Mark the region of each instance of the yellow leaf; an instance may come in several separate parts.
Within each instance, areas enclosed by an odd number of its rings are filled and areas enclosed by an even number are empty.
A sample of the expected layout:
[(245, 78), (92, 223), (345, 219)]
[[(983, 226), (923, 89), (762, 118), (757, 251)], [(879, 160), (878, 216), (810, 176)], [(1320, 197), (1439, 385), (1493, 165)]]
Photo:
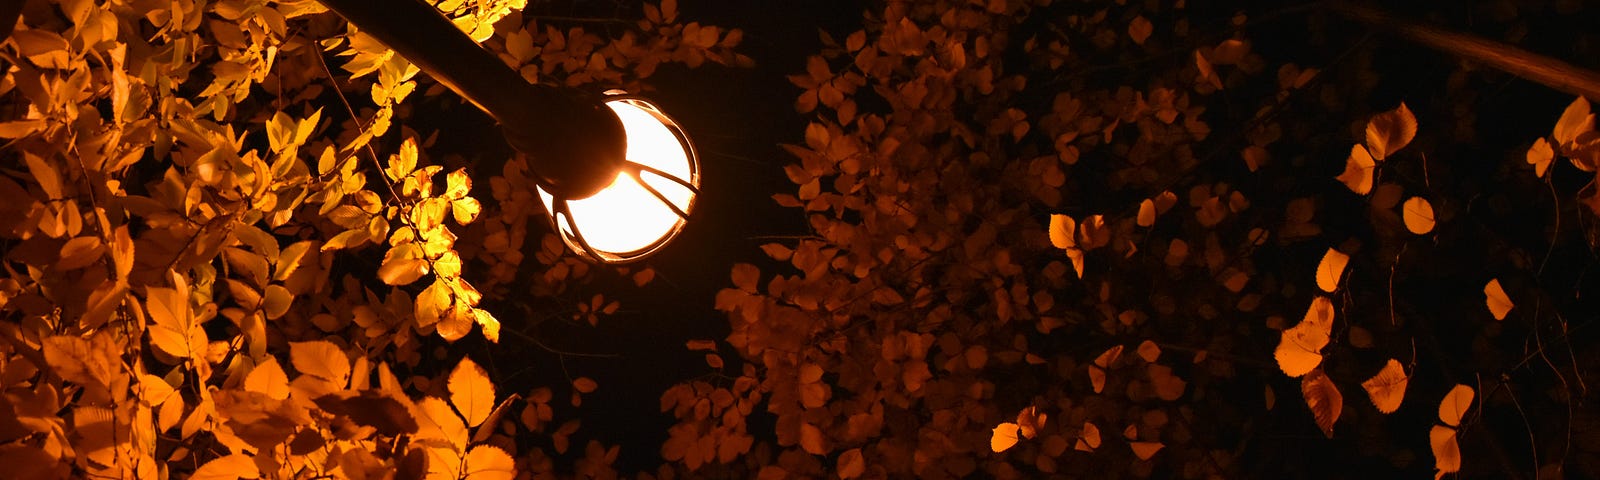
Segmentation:
[(1361, 195), (1367, 195), (1372, 188), (1375, 163), (1373, 156), (1361, 144), (1353, 145), (1344, 172), (1335, 178), (1342, 182), (1352, 191)]
[(1164, 444), (1157, 442), (1130, 442), (1129, 445), (1132, 450), (1140, 460), (1149, 460), (1152, 456), (1163, 448)]
[(1014, 446), (1019, 441), (1019, 426), (1015, 423), (1002, 423), (992, 429), (991, 444), (991, 448), (993, 452), (1002, 452)]
[(478, 308), (473, 308), (472, 313), (475, 321), (480, 327), (485, 338), (494, 343), (498, 343), (500, 328), (500, 322), (490, 313), (486, 310)]
[(1541, 178), (1544, 177), (1554, 157), (1554, 152), (1552, 148), (1545, 138), (1542, 137), (1534, 142), (1526, 153), (1526, 163), (1535, 166), (1536, 176)]
[(1155, 362), (1159, 358), (1161, 351), (1160, 347), (1153, 342), (1148, 340), (1146, 340), (1141, 343), (1137, 349), (1138, 355), (1147, 362)]
[(336, 345), (328, 341), (319, 340), (304, 342), (290, 342), (291, 363), (297, 371), (304, 375), (310, 375), (328, 381), (341, 388), (348, 384), (351, 369), (349, 360), (345, 353)]
[(466, 225), (471, 223), (480, 215), (482, 208), (481, 204), (477, 199), (470, 197), (466, 197), (450, 201), (451, 214), (458, 225)]
[(1074, 271), (1080, 280), (1083, 276), (1084, 270), (1084, 252), (1076, 247), (1065, 249), (1066, 254), (1073, 265)]
[(486, 419), (494, 406), (495, 387), (488, 377), (487, 372), (468, 357), (463, 357), (448, 377), (447, 387), (450, 393), (450, 401), (465, 418), (467, 427), (476, 427)]
[(1367, 392), (1371, 400), (1380, 413), (1388, 414), (1396, 411), (1403, 401), (1409, 378), (1400, 363), (1394, 359), (1390, 359), (1382, 370), (1362, 384), (1363, 389)]
[(1503, 320), (1514, 305), (1503, 289), (1498, 279), (1493, 279), (1484, 287), (1484, 292), (1486, 296), (1486, 304), (1494, 318), (1498, 321)]
[(574, 389), (581, 393), (591, 393), (596, 390), (598, 386), (597, 382), (587, 377), (579, 377), (573, 381), (573, 385)]
[(1128, 27), (1128, 33), (1133, 41), (1139, 45), (1143, 45), (1153, 32), (1153, 26), (1151, 22), (1141, 15), (1134, 18), (1130, 23)]
[(1321, 369), (1316, 369), (1302, 379), (1302, 392), (1307, 404), (1314, 416), (1316, 422), (1328, 438), (1332, 438), (1334, 425), (1338, 419), (1342, 411), (1343, 402), (1342, 395), (1330, 378), (1326, 376)]
[(1313, 371), (1322, 361), (1320, 350), (1328, 344), (1331, 333), (1333, 317), (1333, 307), (1330, 298), (1319, 296), (1312, 303), (1302, 321), (1294, 327), (1284, 331), (1280, 339), (1280, 343), (1275, 351), (1275, 357), (1282, 371), (1292, 377), (1298, 377)]
[(275, 358), (268, 356), (263, 362), (255, 366), (245, 378), (244, 389), (247, 391), (260, 393), (277, 400), (286, 399), (290, 393), (288, 378)]
[(1119, 358), (1123, 348), (1120, 344), (1109, 349), (1098, 356), (1088, 370), (1094, 392), (1099, 394), (1103, 391), (1106, 379), (1106, 374), (1111, 365)]
[(148, 330), (151, 344), (164, 353), (179, 358), (188, 358), (208, 343), (203, 329), (193, 323), (186, 295), (174, 289), (152, 287), (147, 289), (146, 304), (150, 319), (156, 325)]
[(1404, 224), (1408, 230), (1415, 234), (1421, 235), (1431, 232), (1435, 225), (1434, 211), (1429, 201), (1421, 197), (1413, 197), (1405, 201), (1402, 208)]
[(1079, 451), (1092, 452), (1100, 446), (1102, 442), (1101, 436), (1097, 426), (1086, 421), (1075, 444), (1074, 449)]
[(438, 439), (449, 443), (458, 452), (464, 449), (467, 443), (467, 426), (461, 422), (461, 417), (457, 416), (455, 411), (450, 409), (450, 405), (437, 397), (425, 397), (416, 403), (417, 410), (413, 412), (411, 416), (416, 418), (418, 427), (417, 438), (422, 439)]
[(433, 325), (439, 322), (444, 314), (452, 305), (452, 297), (449, 289), (443, 279), (436, 279), (430, 286), (418, 294), (414, 308), (414, 312), (418, 326), (425, 327)]
[(1417, 129), (1417, 122), (1412, 113), (1403, 102), (1396, 109), (1375, 115), (1368, 123), (1366, 127), (1366, 145), (1374, 160), (1381, 161), (1406, 146), (1415, 136)]
[(1430, 445), (1436, 461), (1436, 480), (1445, 474), (1459, 471), (1461, 460), (1456, 430), (1445, 426), (1434, 425), (1429, 432)]
[(391, 248), (387, 253), (378, 270), (379, 278), (389, 285), (408, 285), (429, 272), (428, 262), (422, 258), (422, 249), (415, 243), (407, 243)]
[(1069, 216), (1060, 214), (1054, 214), (1050, 216), (1049, 235), (1052, 243), (1056, 248), (1065, 249), (1076, 248), (1076, 223), (1074, 219)]
[(1331, 293), (1336, 290), (1349, 260), (1349, 256), (1330, 247), (1320, 262), (1316, 272), (1316, 281), (1318, 286), (1322, 291)]
[(1458, 384), (1449, 392), (1441, 402), (1438, 411), (1439, 420), (1445, 424), (1454, 427), (1458, 427), (1467, 410), (1471, 407), (1476, 392), (1469, 386)]
[(848, 479), (861, 476), (865, 471), (865, 461), (861, 451), (858, 447), (847, 451), (841, 454), (838, 459), (836, 467), (836, 474), (842, 479)]
[(472, 448), (466, 455), (464, 476), (465, 480), (510, 480), (514, 478), (517, 472), (513, 458), (500, 448), (492, 445), (479, 445)]
[(236, 480), (240, 478), (256, 478), (261, 476), (258, 468), (252, 458), (244, 454), (232, 454), (214, 459), (199, 467), (189, 478), (193, 480)]
[(1156, 211), (1154, 202), (1150, 199), (1146, 199), (1141, 202), (1136, 219), (1138, 226), (1145, 227), (1150, 227), (1155, 223), (1156, 217)]

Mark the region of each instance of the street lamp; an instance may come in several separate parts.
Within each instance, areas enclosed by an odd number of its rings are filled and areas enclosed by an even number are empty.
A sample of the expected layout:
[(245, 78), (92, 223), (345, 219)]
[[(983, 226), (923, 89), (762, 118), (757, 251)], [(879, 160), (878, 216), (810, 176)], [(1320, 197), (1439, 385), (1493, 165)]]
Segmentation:
[(320, 0), (362, 32), (376, 39), (496, 119), (511, 146), (526, 156), (551, 223), (569, 247), (592, 260), (609, 263), (632, 262), (659, 250), (682, 230), (699, 192), (698, 159), (686, 134), (679, 125), (648, 100), (616, 91), (593, 95), (571, 89), (532, 84), (472, 40), (433, 7), (418, 0)]

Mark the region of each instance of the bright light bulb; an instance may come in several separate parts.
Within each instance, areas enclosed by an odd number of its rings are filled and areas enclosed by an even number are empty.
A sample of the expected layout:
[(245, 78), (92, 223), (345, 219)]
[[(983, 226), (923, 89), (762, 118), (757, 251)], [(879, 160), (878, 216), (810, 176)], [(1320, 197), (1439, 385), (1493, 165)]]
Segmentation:
[(581, 253), (590, 253), (604, 261), (619, 262), (641, 258), (665, 244), (683, 228), (687, 214), (693, 206), (699, 181), (693, 150), (676, 123), (648, 102), (635, 98), (619, 97), (605, 103), (620, 119), (627, 137), (626, 160), (631, 163), (618, 173), (610, 186), (587, 198), (565, 201), (568, 218), (553, 205), (557, 200), (541, 187), (539, 193), (569, 247)]

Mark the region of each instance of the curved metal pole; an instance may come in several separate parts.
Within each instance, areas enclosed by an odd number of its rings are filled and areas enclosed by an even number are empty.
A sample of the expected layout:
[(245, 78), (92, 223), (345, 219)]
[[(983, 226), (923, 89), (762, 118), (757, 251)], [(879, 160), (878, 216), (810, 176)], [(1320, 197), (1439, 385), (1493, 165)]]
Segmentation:
[(609, 185), (625, 157), (626, 140), (619, 118), (596, 98), (570, 90), (528, 83), (522, 76), (477, 44), (434, 7), (419, 0), (319, 0), (363, 33), (370, 35), (499, 121), (511, 146), (528, 156), (530, 167), (547, 189), (573, 199), (589, 196)]

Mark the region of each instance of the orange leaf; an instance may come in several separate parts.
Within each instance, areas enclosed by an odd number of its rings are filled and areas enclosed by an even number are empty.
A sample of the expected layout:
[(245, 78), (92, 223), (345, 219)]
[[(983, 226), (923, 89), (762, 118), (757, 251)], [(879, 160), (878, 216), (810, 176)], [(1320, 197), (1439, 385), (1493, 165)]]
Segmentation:
[(1146, 199), (1141, 202), (1136, 219), (1137, 225), (1144, 227), (1150, 227), (1155, 223), (1156, 217), (1156, 210), (1153, 200)]
[(597, 382), (587, 377), (579, 377), (573, 381), (574, 388), (581, 393), (591, 393), (598, 388)]
[(472, 448), (466, 455), (464, 476), (465, 480), (510, 480), (515, 478), (517, 472), (513, 458), (500, 448), (492, 445), (479, 445)]
[(995, 452), (1003, 452), (1018, 443), (1019, 437), (1019, 425), (1007, 422), (1000, 424), (992, 430), (991, 443), (991, 449)]
[(1284, 331), (1275, 352), (1275, 357), (1281, 369), (1290, 377), (1298, 377), (1309, 373), (1319, 365), (1322, 359), (1320, 350), (1328, 344), (1331, 333), (1333, 318), (1333, 306), (1331, 300), (1326, 297), (1318, 296), (1312, 303), (1302, 321), (1294, 327)]
[(330, 382), (340, 387), (347, 385), (351, 369), (349, 359), (341, 349), (331, 342), (319, 340), (304, 342), (290, 342), (291, 363), (300, 374), (313, 376)]
[(1149, 20), (1142, 16), (1136, 16), (1130, 23), (1128, 27), (1128, 33), (1133, 41), (1139, 45), (1143, 45), (1153, 32), (1153, 25)]
[(449, 375), (447, 384), (452, 405), (465, 417), (467, 427), (476, 427), (487, 418), (494, 406), (495, 388), (484, 369), (469, 358), (464, 356)]
[(837, 475), (842, 479), (848, 479), (857, 477), (861, 475), (865, 472), (865, 461), (861, 451), (858, 447), (842, 453), (839, 457), (836, 468)]
[(1421, 197), (1412, 197), (1403, 204), (1402, 210), (1404, 223), (1407, 229), (1415, 234), (1421, 235), (1431, 232), (1435, 225), (1435, 219), (1433, 207), (1427, 200)]
[(1526, 154), (1526, 163), (1535, 166), (1536, 176), (1541, 178), (1545, 176), (1549, 166), (1554, 157), (1554, 151), (1545, 138), (1541, 137), (1532, 144)]
[(1444, 426), (1436, 425), (1431, 428), (1429, 435), (1430, 445), (1436, 461), (1436, 479), (1440, 478), (1445, 474), (1459, 471), (1461, 463), (1461, 457), (1457, 440), (1457, 430)]
[(1080, 451), (1091, 452), (1098, 448), (1102, 442), (1101, 436), (1097, 426), (1086, 421), (1075, 444), (1074, 449)]
[(1441, 402), (1438, 411), (1438, 417), (1441, 422), (1452, 427), (1458, 427), (1466, 411), (1470, 409), (1476, 392), (1469, 386), (1458, 384), (1451, 390)]
[(264, 394), (273, 399), (282, 400), (288, 397), (290, 393), (288, 377), (274, 357), (268, 356), (262, 363), (255, 366), (245, 378), (244, 383), (244, 390)]
[(1318, 266), (1316, 273), (1317, 286), (1324, 292), (1332, 293), (1336, 290), (1349, 260), (1349, 256), (1330, 247), (1325, 254)]
[(189, 478), (193, 480), (235, 480), (239, 478), (255, 478), (260, 476), (260, 471), (252, 458), (248, 455), (236, 453), (214, 459), (199, 467)]
[(1514, 305), (1502, 287), (1498, 279), (1493, 279), (1484, 287), (1484, 292), (1486, 296), (1486, 304), (1494, 318), (1498, 321), (1503, 320)]
[(1102, 393), (1106, 379), (1106, 374), (1111, 364), (1115, 363), (1123, 350), (1123, 346), (1117, 345), (1099, 355), (1089, 368), (1089, 374), (1093, 388), (1095, 393)]
[(1065, 249), (1075, 248), (1077, 244), (1076, 239), (1076, 221), (1071, 217), (1066, 215), (1054, 214), (1050, 216), (1049, 235), (1052, 243), (1056, 248)]
[(1400, 363), (1394, 359), (1390, 359), (1382, 370), (1361, 385), (1368, 394), (1375, 407), (1382, 413), (1387, 414), (1395, 412), (1403, 401), (1409, 378)]
[(815, 455), (823, 455), (827, 454), (824, 444), (823, 434), (819, 428), (814, 425), (807, 423), (802, 423), (800, 434), (800, 445), (805, 452)]
[(1366, 127), (1366, 145), (1374, 160), (1381, 161), (1407, 145), (1415, 136), (1417, 129), (1417, 122), (1412, 113), (1403, 102), (1396, 109), (1375, 115), (1368, 123)]
[(1352, 191), (1361, 195), (1366, 195), (1371, 191), (1373, 182), (1373, 174), (1375, 163), (1373, 156), (1361, 144), (1353, 145), (1344, 172), (1335, 178), (1342, 182)]
[(1343, 402), (1342, 395), (1329, 377), (1325, 375), (1321, 369), (1316, 369), (1302, 379), (1302, 393), (1319, 426), (1328, 438), (1332, 438), (1334, 425), (1338, 419), (1342, 411)]
[(1164, 444), (1157, 442), (1130, 442), (1129, 445), (1132, 450), (1140, 460), (1149, 460), (1152, 456), (1163, 448)]

